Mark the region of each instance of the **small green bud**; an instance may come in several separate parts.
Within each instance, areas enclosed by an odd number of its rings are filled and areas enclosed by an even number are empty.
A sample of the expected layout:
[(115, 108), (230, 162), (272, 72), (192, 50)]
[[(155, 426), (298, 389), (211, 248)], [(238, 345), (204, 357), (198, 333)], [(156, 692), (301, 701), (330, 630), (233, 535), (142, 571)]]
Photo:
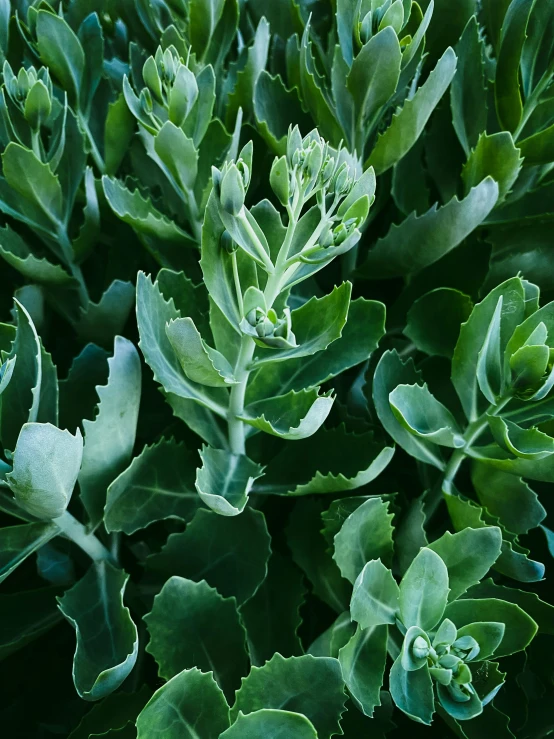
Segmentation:
[(323, 160), (323, 147), (320, 143), (312, 142), (310, 149), (306, 158), (306, 162), (305, 164), (307, 172), (310, 178), (315, 181), (319, 175)]
[(232, 238), (230, 233), (226, 230), (221, 234), (220, 244), (222, 248), (229, 254), (233, 253), (237, 250), (238, 246)]
[(413, 643), (412, 649), (414, 656), (420, 659), (424, 658), (428, 656), (430, 652), (430, 648), (428, 643), (422, 636), (417, 636)]
[(41, 126), (48, 118), (52, 109), (52, 101), (48, 90), (46, 86), (41, 80), (37, 80), (31, 88), (25, 102), (24, 113), (25, 118), (33, 130), (39, 130)]
[(168, 85), (172, 84), (176, 76), (177, 67), (179, 63), (178, 56), (175, 51), (175, 57), (172, 51), (172, 47), (168, 47), (163, 54), (163, 72), (164, 80)]
[(161, 104), (163, 103), (162, 85), (156, 62), (152, 56), (145, 61), (142, 72), (144, 81), (150, 91), (156, 100)]
[(233, 216), (238, 215), (244, 206), (245, 196), (245, 190), (243, 176), (234, 163), (232, 163), (222, 177), (220, 188), (220, 199), (221, 207), (228, 213)]
[(147, 114), (151, 114), (153, 110), (153, 103), (152, 98), (150, 92), (148, 88), (145, 88), (141, 91), (139, 99), (142, 110)]
[(17, 97), (19, 101), (24, 101), (29, 91), (29, 78), (26, 70), (21, 66), (17, 77), (18, 87)]
[(348, 193), (351, 188), (353, 183), (352, 179), (349, 175), (350, 169), (347, 163), (343, 162), (336, 172), (331, 182), (331, 186), (334, 192), (338, 195), (344, 195)]
[(299, 127), (297, 125), (293, 128), (289, 128), (287, 139), (287, 152), (286, 154), (288, 162), (294, 166), (296, 164), (293, 160), (298, 150), (300, 150), (302, 146), (302, 137), (300, 133)]
[(325, 160), (321, 169), (320, 180), (322, 185), (325, 185), (332, 177), (334, 173), (335, 167), (335, 162), (334, 157), (326, 156)]
[(283, 156), (279, 158), (276, 157), (271, 168), (270, 177), (270, 184), (275, 194), (281, 203), (281, 204), (285, 205), (288, 203), (290, 195), (290, 178), (286, 156)]

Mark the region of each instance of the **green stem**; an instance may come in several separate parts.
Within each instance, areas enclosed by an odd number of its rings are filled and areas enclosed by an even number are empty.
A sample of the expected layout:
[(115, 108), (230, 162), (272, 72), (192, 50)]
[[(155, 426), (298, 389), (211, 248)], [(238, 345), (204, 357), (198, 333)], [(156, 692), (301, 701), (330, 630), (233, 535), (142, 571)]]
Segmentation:
[(474, 421), (469, 424), (463, 436), (465, 442), (464, 446), (453, 453), (445, 469), (441, 488), (443, 492), (447, 494), (451, 493), (453, 481), (469, 449), (488, 426), (487, 416), (493, 415), (497, 415), (507, 404), (511, 400), (511, 396), (505, 398), (501, 398), (495, 406), (491, 404), (487, 410)]
[(73, 248), (66, 229), (63, 225), (58, 224), (57, 232), (57, 236), (63, 255), (63, 261), (78, 284), (78, 290), (81, 303), (83, 308), (87, 308), (89, 301), (89, 296), (85, 281), (80, 267), (75, 262)]
[(233, 385), (230, 393), (230, 397), (228, 413), (228, 422), (229, 440), (231, 451), (235, 454), (245, 454), (245, 434), (244, 423), (239, 417), (243, 415), (246, 390), (250, 371), (249, 366), (252, 360), (255, 348), (255, 343), (251, 336), (243, 335), (234, 373), (237, 384)]
[(533, 91), (525, 102), (521, 119), (513, 135), (514, 142), (518, 142), (517, 141), (530, 117), (537, 106), (543, 93), (547, 88), (551, 81), (554, 67), (554, 60), (549, 66), (538, 83)]
[(61, 516), (53, 520), (53, 521), (61, 530), (64, 535), (80, 547), (89, 557), (95, 561), (100, 561), (107, 560), (114, 563), (114, 558), (108, 549), (101, 543), (97, 537), (87, 531), (84, 525), (79, 522), (74, 516), (66, 510)]
[(101, 175), (106, 174), (106, 166), (102, 156), (97, 146), (87, 121), (83, 114), (79, 112), (78, 116), (79, 122), (85, 134), (90, 146), (91, 151), (91, 155)]
[(31, 132), (31, 136), (32, 150), (35, 155), (39, 161), (42, 161), (40, 146), (40, 137), (39, 130), (32, 129)]

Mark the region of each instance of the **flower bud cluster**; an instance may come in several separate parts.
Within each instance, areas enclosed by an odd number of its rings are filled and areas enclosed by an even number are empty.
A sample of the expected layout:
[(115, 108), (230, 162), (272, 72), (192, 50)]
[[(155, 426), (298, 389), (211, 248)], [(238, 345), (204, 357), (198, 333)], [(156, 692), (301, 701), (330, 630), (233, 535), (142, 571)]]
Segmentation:
[(32, 66), (27, 69), (21, 67), (16, 77), (9, 63), (5, 60), (3, 68), (3, 78), (6, 91), (10, 99), (21, 112), (26, 120), (34, 131), (38, 131), (50, 115), (52, 108), (53, 91), (50, 76), (47, 68), (41, 67), (38, 71)]
[(180, 128), (184, 124), (197, 100), (199, 92), (197, 81), (195, 75), (182, 60), (174, 46), (170, 46), (166, 49), (158, 48), (154, 56), (150, 56), (143, 65), (142, 74), (145, 86), (140, 92), (138, 97), (140, 109), (146, 116), (151, 118), (155, 128), (159, 128), (167, 119)]

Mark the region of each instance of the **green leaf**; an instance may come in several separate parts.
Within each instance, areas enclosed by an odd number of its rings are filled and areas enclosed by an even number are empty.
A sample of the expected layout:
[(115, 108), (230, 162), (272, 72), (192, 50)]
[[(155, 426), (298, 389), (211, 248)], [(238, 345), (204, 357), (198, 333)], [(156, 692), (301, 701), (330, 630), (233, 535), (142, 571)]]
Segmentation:
[(189, 7), (189, 25), (188, 32), (189, 38), (193, 40), (193, 49), (199, 58), (203, 58), (207, 51), (219, 21), (222, 16), (225, 4), (225, 0), (207, 0), (207, 2), (200, 0), (190, 0)]
[(38, 519), (53, 519), (62, 515), (66, 509), (72, 494), (79, 472), (83, 451), (83, 441), (79, 429), (74, 436), (66, 430), (60, 430), (50, 424), (27, 423), (21, 429), (14, 454), (14, 462), (13, 471), (6, 476), (18, 504)]
[(456, 71), (456, 55), (450, 46), (444, 53), (424, 84), (418, 89), (413, 97), (405, 102), (401, 110), (395, 114), (389, 127), (380, 135), (366, 164), (374, 167), (377, 174), (381, 174), (391, 167), (407, 153), (420, 136), (431, 114), (447, 89)]
[[(373, 124), (377, 115), (381, 109), (395, 93), (400, 75), (401, 51), (397, 35), (391, 26), (382, 29), (365, 44), (352, 62), (346, 83), (355, 104), (357, 134), (367, 135), (369, 126)], [(357, 152), (361, 158), (364, 154), (363, 149)], [(363, 145), (366, 142), (362, 139), (359, 144)]]
[(135, 229), (138, 233), (165, 241), (178, 243), (184, 246), (192, 246), (194, 243), (191, 237), (174, 222), (157, 210), (147, 198), (143, 197), (138, 189), (131, 191), (114, 178), (103, 176), (102, 181), (103, 191), (107, 201), (116, 216)]
[(395, 661), (391, 669), (389, 679), (389, 687), (391, 695), (397, 707), (417, 722), (430, 725), (434, 711), (434, 701), (432, 681), (430, 676), (429, 669), (426, 665), (416, 671), (406, 671), (401, 665), (401, 655)]
[(500, 203), (510, 192), (520, 172), (523, 160), (520, 156), (520, 149), (515, 146), (512, 136), (509, 132), (505, 131), (489, 135), (484, 132), (480, 134), (477, 143), (470, 153), (462, 171), (462, 177), (466, 194), (488, 176), (492, 177), (498, 184), (499, 188), (498, 202)]
[(497, 585), (489, 578), (471, 588), (467, 597), (476, 598), (493, 598), (512, 603), (518, 606), (534, 619), (539, 628), (539, 633), (550, 634), (554, 634), (554, 606), (539, 599), (536, 593), (516, 589), (501, 585)]
[(307, 651), (307, 653), (317, 657), (329, 657), (338, 658), (339, 652), (348, 642), (355, 632), (356, 626), (351, 620), (349, 611), (345, 611), (339, 615), (329, 628), (317, 637), (312, 643)]
[(0, 583), (5, 579), (30, 555), (61, 532), (58, 526), (51, 522), (38, 522), (0, 528)]
[(319, 739), (328, 739), (340, 731), (339, 722), (343, 710), (346, 697), (343, 689), (343, 681), (339, 662), (335, 659), (306, 655), (299, 657), (284, 658), (276, 653), (263, 667), (253, 667), (247, 677), (243, 678), (241, 686), (236, 695), (236, 701), (231, 710), (231, 717), (236, 718), (239, 712), (249, 714), (264, 708), (277, 708), (285, 706), (289, 710), (303, 714), (311, 721), (315, 728)]
[(457, 423), (450, 411), (430, 393), (426, 384), (422, 386), (417, 384), (409, 385), (403, 384), (398, 386), (389, 394), (389, 401), (393, 412), (398, 421), (411, 433), (427, 441), (441, 445), (456, 448), (462, 447), (465, 443)]
[[(169, 679), (185, 669), (196, 667), (204, 671), (211, 670), (216, 681), (228, 698), (238, 686), (241, 677), (247, 671), (247, 660), (244, 629), (240, 621), (234, 598), (224, 598), (204, 581), (197, 583), (175, 576), (169, 579), (154, 600), (152, 611), (144, 617), (151, 637), (146, 650), (156, 659), (160, 676)], [(175, 633), (184, 634), (183, 638), (176, 642)]]
[[(503, 538), (501, 555), (494, 565), (494, 569), (508, 576), (524, 582), (535, 582), (543, 578), (544, 572), (544, 564), (528, 559), (529, 551), (518, 543), (517, 536), (505, 529), (501, 529)], [(500, 522), (487, 511), (468, 499), (456, 494), (450, 494), (445, 496), (449, 514), (454, 527), (459, 531), (467, 527), (480, 528), (491, 526), (499, 526)]]
[(109, 695), (121, 685), (133, 668), (138, 654), (138, 636), (136, 627), (130, 616), (129, 609), (123, 605), (123, 596), (128, 578), (126, 574), (105, 561), (94, 562), (83, 578), (58, 599), (60, 611), (76, 630), (77, 644), (73, 665), (73, 675), (75, 686), (80, 697), (86, 700), (94, 701)]
[(125, 101), (124, 95), (121, 93), (109, 104), (105, 122), (104, 139), (104, 157), (106, 169), (106, 173), (111, 176), (115, 175), (128, 149), (135, 127), (135, 120), (128, 107)]
[(453, 288), (441, 287), (430, 291), (414, 302), (408, 312), (406, 325), (404, 333), (416, 346), (420, 350), (432, 356), (443, 356), (451, 359), (457, 341), (461, 323), (467, 320), (473, 307), (472, 298)]
[(530, 166), (543, 165), (550, 164), (554, 157), (554, 124), (547, 128), (524, 139), (518, 142), (521, 154), (524, 158), (524, 166)]
[(303, 714), (275, 709), (261, 709), (252, 713), (245, 715), (240, 712), (234, 724), (221, 735), (221, 739), (257, 739), (262, 736), (266, 739), (317, 739), (318, 735), (312, 723)]
[(368, 301), (363, 298), (359, 298), (350, 302), (347, 324), (343, 327), (341, 337), (332, 342), (322, 353), (278, 363), (265, 363), (251, 374), (247, 390), (247, 401), (285, 393), (291, 390), (298, 390), (322, 384), (350, 368), (367, 360), (375, 350), (385, 330), (385, 306), (377, 301)]
[(135, 693), (118, 692), (107, 697), (100, 702), (95, 704), (84, 716), (77, 727), (71, 733), (67, 739), (87, 739), (100, 736), (116, 739), (126, 739), (125, 731), (132, 729), (134, 739), (136, 739), (136, 732), (134, 728), (135, 720), (151, 696), (152, 692), (147, 686), (143, 686), (140, 690)]
[(543, 460), (554, 453), (554, 439), (536, 428), (523, 429), (512, 421), (491, 415), (488, 419), (489, 426), (498, 444), (515, 456), (527, 460)]
[(534, 620), (523, 611), (519, 606), (505, 601), (492, 598), (475, 599), (465, 598), (451, 602), (447, 606), (444, 615), (455, 623), (458, 629), (470, 624), (480, 621), (492, 621), (506, 624), (504, 637), (495, 653), (495, 657), (506, 656), (525, 649), (531, 641), (536, 633), (538, 627)]
[(17, 143), (10, 142), (2, 155), (3, 172), (6, 180), (12, 189), (28, 200), (36, 207), (41, 210), (54, 227), (63, 220), (63, 195), (58, 176), (53, 173), (49, 165), (40, 161), (33, 152)]
[(274, 349), (258, 348), (254, 360), (254, 369), (264, 363), (281, 361), (309, 356), (325, 349), (334, 341), (340, 338), (347, 319), (352, 287), (351, 282), (343, 282), (339, 287), (335, 287), (332, 292), (322, 298), (313, 297), (291, 313), (292, 325), (296, 338), (298, 346), (285, 349)]
[(452, 690), (450, 686), (446, 686), (439, 683), (437, 687), (437, 694), (441, 705), (448, 714), (459, 721), (467, 721), (481, 714), (483, 710), (482, 703), (474, 691), (468, 695), (468, 699), (464, 701), (460, 701), (452, 694)]
[(222, 416), (226, 416), (227, 393), (221, 388), (206, 388), (188, 379), (184, 374), (166, 333), (166, 324), (180, 317), (172, 299), (166, 301), (161, 293), (158, 283), (151, 281), (144, 273), (139, 272), (137, 282), (137, 320), (140, 336), (140, 346), (146, 361), (152, 369), (155, 379), (164, 387), (165, 391), (192, 400)]
[(210, 673), (205, 673), (196, 668), (182, 670), (156, 691), (150, 700), (142, 710), (136, 722), (138, 739), (199, 739), (217, 739), (229, 724), (229, 710), (225, 697)]
[(347, 609), (351, 593), (350, 584), (342, 578), (339, 570), (328, 549), (326, 541), (321, 532), (321, 520), (320, 516), (323, 506), (322, 501), (312, 498), (308, 498), (297, 502), (290, 517), (286, 530), (287, 542), (295, 562), (303, 571), (312, 585), (314, 593), (337, 613), (341, 613)]
[(484, 62), (484, 43), (479, 34), (479, 27), (476, 16), (471, 16), (455, 48), (458, 59), (457, 69), (451, 84), (451, 98), (452, 122), (459, 140), (467, 156), (473, 148), (477, 145), (479, 137), (486, 128), (487, 120), (487, 100)]
[(236, 383), (231, 365), (221, 353), (207, 345), (203, 340), (192, 319), (188, 318), (171, 319), (166, 326), (166, 334), (185, 374), (191, 381), (211, 387), (226, 387)]
[(231, 129), (239, 109), (250, 112), (252, 108), (257, 81), (261, 72), (265, 69), (267, 62), (270, 38), (270, 25), (263, 16), (259, 22), (252, 42), (247, 51), (244, 66), (238, 71), (232, 91), (229, 95), (225, 113), (225, 121), (228, 129)]
[(397, 352), (388, 350), (383, 354), (378, 364), (373, 377), (372, 398), (379, 420), (389, 435), (406, 451), (417, 459), (440, 469), (444, 469), (444, 462), (441, 456), (441, 452), (436, 445), (425, 439), (416, 436), (405, 428), (394, 415), (389, 400), (390, 393), (400, 384), (411, 384), (420, 380), (420, 376), (411, 359), (403, 362)]
[(286, 153), (286, 140), (288, 127), (292, 120), (303, 125), (303, 130), (312, 125), (311, 119), (304, 111), (301, 105), (297, 88), (287, 89), (281, 77), (277, 75), (273, 76), (266, 70), (262, 70), (255, 86), (253, 102), (254, 114), (259, 132), (271, 150), (276, 154), (280, 156)]
[(359, 434), (347, 434), (342, 426), (331, 429), (321, 429), (309, 438), (285, 446), (268, 464), (263, 481), (255, 486), (254, 491), (296, 495), (301, 495), (342, 492), (356, 489), (372, 481), (383, 471), (393, 456), (394, 448), (382, 445), (374, 440), (372, 433)]
[(466, 528), (455, 534), (446, 531), (444, 535), (427, 546), (439, 555), (447, 567), (450, 592), (447, 600), (452, 601), (458, 598), (466, 592), (468, 588), (480, 581), (494, 564), (500, 555), (502, 542), (501, 530), (497, 527), (488, 527), (478, 529)]
[(56, 607), (55, 594), (60, 591), (56, 586), (31, 590), (26, 590), (15, 593), (5, 593), (0, 596), (0, 607), (2, 614), (3, 627), (0, 642), (0, 660), (4, 659), (47, 632), (63, 618)]
[(425, 631), (431, 630), (439, 621), (444, 614), (449, 592), (448, 570), (445, 564), (438, 554), (428, 548), (422, 548), (403, 577), (399, 589), (400, 617), (405, 627), (418, 626)]
[(330, 412), (335, 399), (333, 395), (327, 394), (319, 396), (318, 387), (306, 390), (297, 391), (291, 390), (288, 394), (258, 401), (246, 407), (243, 414), (237, 417), (254, 428), (284, 439), (293, 440), (303, 439), (312, 435), (322, 426)]
[(195, 485), (199, 495), (204, 503), (218, 514), (226, 516), (235, 516), (244, 510), (254, 481), (263, 474), (263, 468), (244, 455), (236, 455), (229, 451), (204, 446), (200, 452), (202, 467), (198, 468)]
[(161, 551), (148, 557), (146, 561), (146, 569), (164, 575), (176, 575), (198, 582), (203, 579), (225, 597), (235, 597), (239, 605), (250, 599), (266, 577), (270, 550), (270, 539), (264, 515), (260, 512), (248, 507), (240, 517), (221, 516), (209, 510), (199, 508), (184, 532), (171, 534)]
[(369, 629), (384, 624), (395, 624), (399, 610), (399, 602), (400, 592), (390, 570), (384, 566), (380, 560), (374, 560), (367, 563), (355, 582), (350, 608), (352, 619), (358, 623), (362, 629)]
[(505, 624), (497, 622), (474, 622), (465, 626), (457, 631), (457, 640), (465, 636), (470, 636), (478, 642), (480, 650), (479, 653), (472, 661), (480, 661), (494, 654), (495, 651), (503, 639), (505, 630)]
[(25, 241), (14, 230), (7, 226), (0, 230), (0, 254), (6, 262), (26, 278), (35, 283), (47, 285), (73, 285), (73, 279), (59, 264), (54, 264), (45, 258), (35, 256)]
[(364, 714), (371, 717), (375, 707), (381, 705), (380, 692), (382, 686), (387, 653), (388, 630), (386, 624), (363, 629), (359, 626), (356, 632), (347, 644), (339, 652), (339, 660), (345, 682), (355, 704), (360, 707)]
[(495, 93), (496, 111), (503, 130), (514, 131), (520, 122), (523, 112), (523, 107), (519, 75), (520, 59), (526, 36), (526, 30), (530, 12), (533, 5), (533, 0), (513, 0), (506, 13), (502, 26), (497, 62), (495, 84)]
[(104, 517), (104, 523), (108, 532), (122, 531), (129, 535), (147, 526), (155, 521), (171, 518), (190, 520), (201, 503), (194, 487), (195, 463), (193, 455), (182, 445), (172, 440), (162, 439), (156, 444), (145, 447), (139, 455), (133, 459), (131, 465), (112, 482), (108, 488)]
[(170, 121), (166, 121), (153, 139), (153, 152), (156, 156), (156, 160), (172, 184), (176, 183), (178, 189), (187, 194), (194, 187), (198, 172), (198, 152), (192, 139), (185, 134), (183, 130)]
[(78, 38), (64, 19), (54, 13), (40, 9), (36, 16), (36, 23), (37, 45), (41, 60), (54, 74), (61, 84), (62, 88), (68, 93), (69, 100), (72, 107), (78, 109), (78, 103), (81, 91), (86, 62), (84, 51)]
[(389, 504), (377, 497), (368, 499), (348, 516), (341, 528), (334, 538), (334, 558), (344, 578), (354, 583), (366, 565), (371, 560), (382, 560), (386, 563), (390, 564), (393, 552), (393, 528), (392, 524), (393, 514), (389, 513)]
[(78, 333), (84, 340), (94, 342), (105, 347), (111, 347), (115, 336), (122, 333), (134, 303), (135, 298), (133, 285), (129, 282), (115, 279), (103, 293), (98, 303), (90, 301), (85, 309), (81, 309), (81, 315), (76, 328)]
[(462, 201), (455, 197), (442, 207), (436, 205), (419, 217), (414, 212), (399, 225), (393, 224), (384, 238), (380, 238), (370, 251), (366, 260), (358, 270), (358, 274), (365, 279), (384, 279), (416, 273), (436, 262), (457, 246), (478, 226), (483, 222), (496, 204), (499, 192), (497, 183), (488, 176), (468, 193)]
[(96, 387), (99, 400), (97, 415), (93, 421), (85, 419), (83, 425), (85, 435), (82, 464), (79, 477), (81, 499), (87, 511), (92, 528), (96, 527), (102, 519), (106, 498), (106, 492), (110, 484), (127, 466), (131, 460), (135, 440), (141, 389), (141, 368), (137, 351), (128, 340), (119, 336), (115, 338), (113, 358), (108, 359), (109, 373), (107, 385)]
[[(302, 572), (288, 559), (274, 551), (269, 559), (267, 575), (254, 594), (240, 609), (241, 618), (245, 626), (251, 663), (260, 667), (277, 652), (285, 657), (296, 656), (303, 652), (301, 643), (297, 633), (303, 621), (299, 612), (304, 601), (306, 593)], [(248, 517), (249, 507), (240, 518), (231, 520), (241, 520)], [(229, 519), (219, 517), (222, 522)]]
[(472, 468), (472, 481), (480, 503), (510, 531), (516, 534), (526, 533), (531, 529), (539, 525), (546, 515), (546, 511), (540, 503), (537, 494), (520, 478), (513, 475), (474, 461)]
[(501, 344), (500, 351), (502, 352), (511, 334), (524, 318), (524, 287), (520, 278), (516, 277), (503, 283), (489, 293), (473, 310), (468, 320), (462, 325), (452, 360), (452, 380), (466, 415), (470, 421), (475, 420), (486, 406), (480, 396), (477, 375), (479, 356), (484, 344), (500, 298), (502, 298), (501, 309)]

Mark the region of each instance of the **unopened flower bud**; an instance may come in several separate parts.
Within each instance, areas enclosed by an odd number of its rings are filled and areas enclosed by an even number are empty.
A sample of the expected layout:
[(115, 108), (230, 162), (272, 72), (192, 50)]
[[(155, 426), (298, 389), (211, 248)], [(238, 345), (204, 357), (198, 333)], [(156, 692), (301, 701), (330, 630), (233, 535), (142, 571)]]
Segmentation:
[(429, 645), (425, 639), (425, 638), (421, 636), (417, 636), (414, 641), (412, 646), (412, 650), (415, 657), (419, 659), (427, 657), (429, 655), (430, 649)]
[(163, 103), (162, 86), (161, 81), (157, 66), (154, 57), (150, 56), (145, 63), (142, 72), (144, 81), (154, 97), (159, 103)]
[(237, 250), (238, 246), (232, 238), (230, 233), (226, 230), (221, 234), (220, 244), (223, 249), (229, 254), (233, 253)]
[(245, 189), (242, 175), (239, 171), (236, 165), (232, 163), (222, 177), (220, 188), (220, 199), (221, 207), (229, 214), (235, 216), (239, 214), (244, 204), (245, 198)]
[(153, 103), (152, 98), (150, 92), (148, 88), (144, 88), (141, 92), (139, 98), (141, 107), (143, 111), (147, 114), (151, 114), (153, 110)]

